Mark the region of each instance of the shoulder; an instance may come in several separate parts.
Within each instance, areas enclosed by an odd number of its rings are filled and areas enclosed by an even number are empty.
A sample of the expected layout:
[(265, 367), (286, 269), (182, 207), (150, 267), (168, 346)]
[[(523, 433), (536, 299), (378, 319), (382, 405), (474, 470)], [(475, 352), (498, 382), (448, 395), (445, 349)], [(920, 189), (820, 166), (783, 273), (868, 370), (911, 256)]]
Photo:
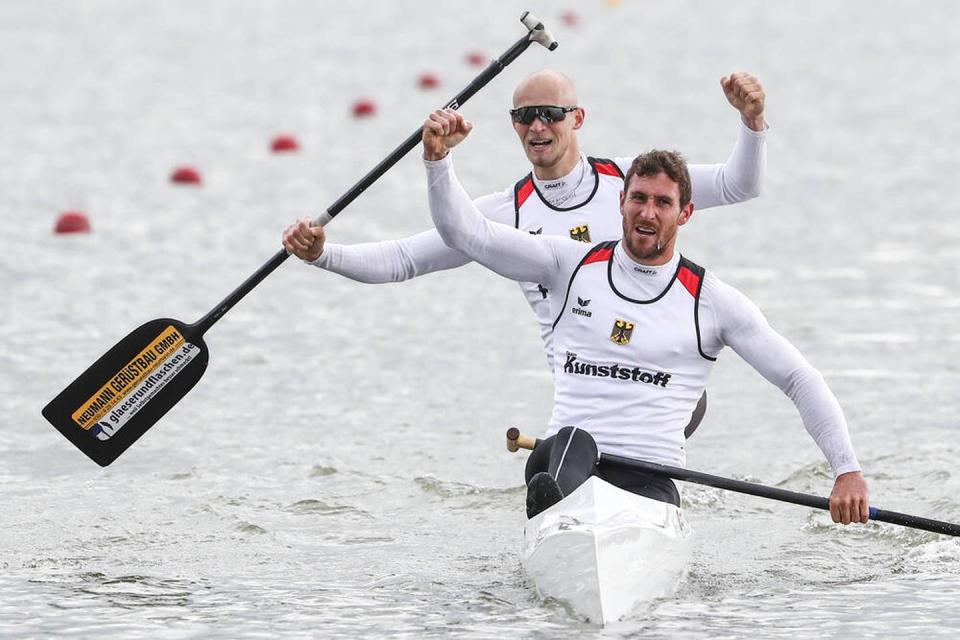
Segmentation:
[(564, 281), (580, 268), (586, 265), (596, 263), (607, 263), (611, 258), (616, 242), (603, 242), (592, 246), (563, 236), (541, 235), (536, 235), (535, 238), (539, 241), (547, 244), (555, 257), (558, 277)]
[(749, 302), (747, 296), (738, 289), (720, 279), (717, 274), (710, 270), (704, 272), (702, 292), (703, 297), (712, 303), (721, 305), (730, 304), (735, 304), (745, 301)]
[(587, 159), (597, 172), (602, 175), (608, 175), (622, 180), (626, 172), (632, 163), (632, 159), (626, 162), (625, 166), (623, 165), (622, 158), (609, 158), (593, 156), (587, 156)]
[(503, 224), (513, 225), (515, 212), (514, 211), (514, 187), (512, 186), (506, 189), (482, 196), (474, 200), (474, 204), (481, 213), (490, 220)]
[(710, 313), (716, 321), (718, 330), (722, 333), (733, 331), (749, 326), (766, 325), (767, 321), (759, 307), (742, 292), (735, 287), (723, 281), (711, 271), (707, 271), (704, 276), (701, 294), (701, 302), (702, 308)]
[[(621, 179), (628, 172), (636, 156), (631, 156), (629, 157), (615, 157), (605, 161), (613, 164), (618, 168)], [(594, 157), (596, 159), (600, 159), (595, 157)]]

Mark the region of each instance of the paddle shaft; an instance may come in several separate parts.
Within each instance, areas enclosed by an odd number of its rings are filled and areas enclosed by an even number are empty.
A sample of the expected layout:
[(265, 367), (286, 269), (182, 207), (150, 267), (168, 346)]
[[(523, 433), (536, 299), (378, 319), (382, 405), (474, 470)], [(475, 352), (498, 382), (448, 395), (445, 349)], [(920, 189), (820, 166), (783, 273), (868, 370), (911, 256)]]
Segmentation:
[[(422, 127), (414, 131), (408, 138), (361, 179), (326, 210), (326, 215), (320, 217), (324, 225), (333, 218), (421, 141), (422, 137)], [(521, 38), (498, 58), (494, 60), (464, 89), (444, 105), (444, 108), (458, 109), (529, 47), (531, 43), (529, 35)]]
[[(317, 220), (321, 224), (325, 225), (337, 215), (409, 152), (420, 143), (422, 136), (422, 128), (418, 128), (401, 144), (331, 205)], [(202, 336), (216, 322), (264, 279), (284, 262), (289, 256), (285, 249), (281, 249), (269, 260), (202, 318), (191, 326), (192, 335)], [(458, 94), (445, 104), (445, 108), (457, 109), (501, 72), (527, 49), (535, 40), (532, 30), (519, 39), (505, 52), (498, 58), (494, 60)], [(526, 23), (528, 12), (520, 19)], [(555, 45), (547, 48), (552, 51)]]
[[(821, 496), (811, 495), (713, 475), (691, 470), (609, 454), (600, 453), (600, 459), (607, 464), (621, 468), (703, 485), (780, 501), (829, 511), (829, 499)], [(948, 535), (960, 536), (960, 525), (952, 523), (885, 510), (870, 506), (869, 511), (869, 519)], [(518, 448), (533, 449), (542, 441), (521, 434), (511, 427), (507, 436), (507, 448), (515, 452)]]

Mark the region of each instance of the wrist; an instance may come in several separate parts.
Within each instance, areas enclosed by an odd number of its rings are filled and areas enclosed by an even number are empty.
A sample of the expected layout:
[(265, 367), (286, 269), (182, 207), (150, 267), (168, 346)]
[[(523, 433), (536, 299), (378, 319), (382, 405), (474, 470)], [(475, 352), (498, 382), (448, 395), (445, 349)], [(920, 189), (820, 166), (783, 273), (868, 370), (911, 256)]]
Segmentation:
[(319, 267), (324, 268), (329, 264), (332, 257), (331, 252), (327, 250), (327, 246), (326, 244), (322, 247), (318, 256), (312, 259), (303, 260), (308, 264)]
[(855, 469), (839, 470), (835, 475), (834, 480), (836, 484), (857, 478), (863, 479), (862, 469)]
[(754, 131), (761, 132), (765, 129), (766, 125), (765, 119), (762, 115), (752, 118), (741, 115), (741, 119), (745, 126)]
[(432, 151), (425, 149), (424, 151), (423, 158), (428, 161), (435, 162), (444, 159), (449, 153), (448, 149), (443, 150), (442, 152)]

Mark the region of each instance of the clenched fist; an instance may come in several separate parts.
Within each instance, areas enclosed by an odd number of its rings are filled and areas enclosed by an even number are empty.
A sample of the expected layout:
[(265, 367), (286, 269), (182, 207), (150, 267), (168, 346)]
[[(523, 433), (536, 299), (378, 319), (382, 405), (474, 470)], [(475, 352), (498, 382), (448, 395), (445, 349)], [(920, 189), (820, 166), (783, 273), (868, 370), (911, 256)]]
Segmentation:
[(730, 104), (740, 112), (744, 124), (755, 131), (762, 131), (765, 125), (764, 114), (765, 93), (762, 85), (757, 77), (748, 72), (739, 72), (721, 78), (721, 85)]

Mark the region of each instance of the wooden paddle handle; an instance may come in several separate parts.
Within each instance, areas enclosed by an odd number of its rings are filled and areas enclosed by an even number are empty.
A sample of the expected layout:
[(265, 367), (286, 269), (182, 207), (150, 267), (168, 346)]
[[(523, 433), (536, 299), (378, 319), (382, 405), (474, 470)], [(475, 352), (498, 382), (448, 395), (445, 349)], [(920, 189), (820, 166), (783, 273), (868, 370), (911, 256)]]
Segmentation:
[(512, 452), (516, 452), (521, 448), (530, 450), (534, 449), (537, 443), (536, 439), (529, 436), (522, 435), (517, 427), (511, 427), (506, 431), (507, 447), (508, 451)]

